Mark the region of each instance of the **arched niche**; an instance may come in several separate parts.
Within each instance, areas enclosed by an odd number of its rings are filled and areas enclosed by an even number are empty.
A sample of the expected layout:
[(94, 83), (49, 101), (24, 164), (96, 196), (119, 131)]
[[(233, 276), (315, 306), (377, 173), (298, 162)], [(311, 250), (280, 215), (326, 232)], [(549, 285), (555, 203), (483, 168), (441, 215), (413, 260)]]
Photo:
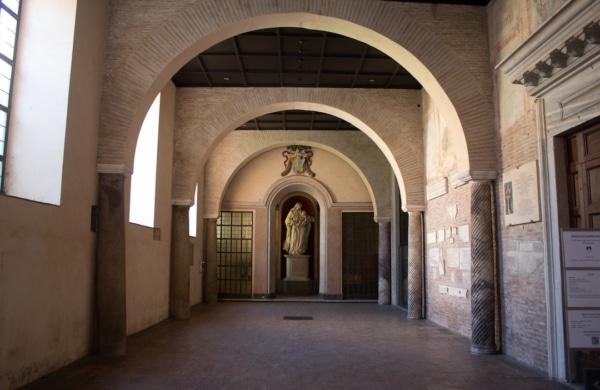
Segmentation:
[(281, 179), (275, 183), (265, 192), (264, 203), (268, 213), (268, 227), (269, 247), (268, 256), (269, 286), (268, 284), (269, 293), (275, 292), (278, 277), (277, 272), (277, 263), (279, 259), (278, 253), (280, 248), (277, 246), (280, 240), (272, 240), (279, 232), (276, 231), (277, 223), (277, 219), (280, 215), (277, 211), (277, 206), (281, 204), (283, 200), (294, 194), (302, 193), (307, 194), (315, 200), (319, 206), (319, 232), (318, 241), (319, 263), (319, 293), (326, 294), (327, 290), (327, 281), (328, 263), (327, 249), (329, 224), (328, 211), (334, 204), (333, 199), (327, 189), (316, 180), (303, 176), (290, 176)]

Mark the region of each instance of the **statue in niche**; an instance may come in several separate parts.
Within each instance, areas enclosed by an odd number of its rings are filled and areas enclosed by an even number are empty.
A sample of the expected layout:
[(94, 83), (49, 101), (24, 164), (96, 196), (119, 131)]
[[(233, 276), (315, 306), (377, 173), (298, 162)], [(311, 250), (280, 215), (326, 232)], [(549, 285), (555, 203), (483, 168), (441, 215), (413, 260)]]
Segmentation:
[(281, 153), (284, 158), (284, 170), (281, 174), (281, 176), (286, 176), (292, 171), (300, 175), (304, 174), (314, 178), (315, 174), (311, 169), (313, 152), (310, 146), (298, 145), (289, 145), (286, 150)]
[(286, 237), (283, 248), (290, 256), (302, 255), (306, 252), (308, 244), (308, 240), (311, 229), (311, 223), (315, 222), (314, 218), (307, 214), (305, 210), (302, 210), (302, 206), (300, 203), (296, 203), (289, 212), (285, 219), (286, 233)]

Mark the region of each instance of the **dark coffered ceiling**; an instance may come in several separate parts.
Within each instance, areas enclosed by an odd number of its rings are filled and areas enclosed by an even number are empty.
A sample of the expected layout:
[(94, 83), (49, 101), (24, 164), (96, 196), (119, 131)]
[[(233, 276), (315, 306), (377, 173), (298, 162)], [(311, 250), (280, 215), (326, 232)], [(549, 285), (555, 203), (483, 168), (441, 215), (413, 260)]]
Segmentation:
[(246, 123), (238, 128), (238, 130), (318, 130), (341, 131), (356, 131), (358, 129), (349, 123), (332, 115), (312, 111), (294, 110), (289, 110), (266, 114)]
[(340, 35), (318, 31), (295, 28), (275, 28), (246, 33), (221, 42), (195, 57), (172, 78), (177, 87), (323, 87), (346, 88), (387, 88), (420, 89), (421, 85), (402, 67), (385, 54), (361, 42)]
[(462, 5), (485, 6), (492, 0), (384, 0), (382, 1), (399, 2), (419, 3), (434, 4), (439, 4)]
[[(359, 41), (332, 33), (296, 28), (274, 28), (249, 32), (221, 42), (195, 57), (171, 78), (177, 87), (302, 87), (347, 88), (413, 89), (420, 89), (421, 85), (405, 69), (384, 53)], [(358, 130), (352, 125), (332, 115), (308, 111), (291, 110), (268, 114), (254, 119), (237, 128), (241, 130)], [(415, 3), (444, 4), (463, 4), (485, 6), (490, 0), (408, 0)]]

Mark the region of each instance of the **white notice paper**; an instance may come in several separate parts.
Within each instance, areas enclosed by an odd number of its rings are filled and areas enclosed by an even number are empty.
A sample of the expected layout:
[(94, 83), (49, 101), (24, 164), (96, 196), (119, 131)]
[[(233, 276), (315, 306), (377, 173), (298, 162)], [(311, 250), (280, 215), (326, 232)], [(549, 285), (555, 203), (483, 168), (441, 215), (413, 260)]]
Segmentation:
[(568, 321), (569, 343), (570, 348), (583, 349), (600, 348), (600, 310), (568, 310)]
[(563, 236), (563, 246), (564, 264), (566, 268), (600, 268), (600, 230), (566, 230), (562, 232)]
[(575, 307), (600, 308), (600, 271), (592, 270), (566, 270), (567, 296), (567, 307)]

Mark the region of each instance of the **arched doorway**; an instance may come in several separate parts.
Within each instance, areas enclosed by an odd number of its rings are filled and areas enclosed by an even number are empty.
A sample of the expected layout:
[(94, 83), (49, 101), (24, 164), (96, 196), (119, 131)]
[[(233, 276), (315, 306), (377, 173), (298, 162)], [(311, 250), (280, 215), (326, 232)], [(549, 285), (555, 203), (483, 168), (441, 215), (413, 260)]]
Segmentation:
[(283, 249), (283, 245), (279, 245), (280, 250), (278, 254), (279, 279), (277, 285), (277, 293), (285, 295), (307, 295), (318, 294), (319, 282), (319, 232), (320, 228), (319, 219), (319, 203), (311, 196), (302, 192), (289, 194), (277, 207), (277, 226), (276, 231), (278, 235), (277, 239), (280, 244), (284, 244), (287, 233), (287, 229), (285, 221), (290, 211), (297, 203), (301, 205), (301, 209), (305, 211), (315, 221), (311, 225), (305, 255), (308, 255), (307, 273), (306, 278), (309, 280), (293, 280), (291, 273), (291, 261), (287, 259), (286, 253)]

